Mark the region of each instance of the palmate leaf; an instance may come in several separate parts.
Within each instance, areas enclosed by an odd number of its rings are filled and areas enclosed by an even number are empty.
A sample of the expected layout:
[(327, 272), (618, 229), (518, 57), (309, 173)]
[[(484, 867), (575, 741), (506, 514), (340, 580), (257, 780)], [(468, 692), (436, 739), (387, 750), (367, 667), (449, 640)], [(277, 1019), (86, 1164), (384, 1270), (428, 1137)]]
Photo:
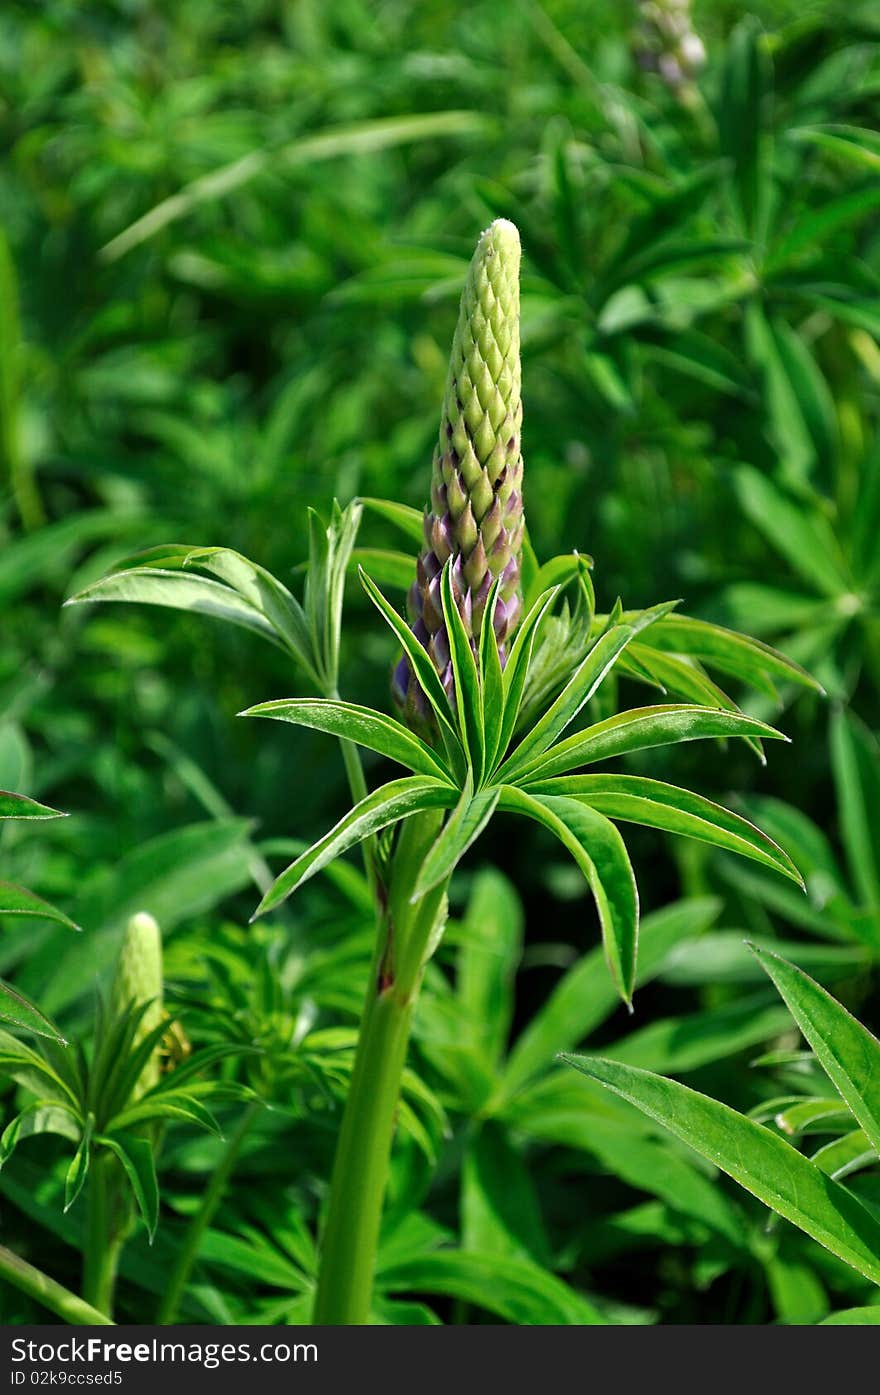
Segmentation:
[(580, 800), (612, 819), (639, 824), (699, 840), (755, 860), (804, 886), (800, 874), (785, 851), (748, 820), (693, 792), (655, 780), (633, 776), (595, 775), (574, 775), (527, 783), (524, 787), (531, 793), (566, 795)]
[(603, 1058), (565, 1055), (560, 1058), (640, 1110), (721, 1169), (760, 1200), (801, 1229), (874, 1283), (880, 1283), (880, 1223), (849, 1190), (833, 1179), (776, 1134), (724, 1105), (679, 1083), (646, 1071)]
[(880, 1153), (880, 1042), (822, 987), (800, 969), (769, 951), (752, 946), (752, 951), (776, 986), (819, 1062), (862, 1128), (874, 1150)]
[[(740, 713), (688, 705), (669, 704), (627, 710), (572, 735), (516, 769), (516, 779), (530, 781), (564, 774), (583, 765), (652, 747), (708, 737), (755, 736), (788, 740), (784, 735), (766, 723)], [(499, 774), (509, 773), (506, 765)]]
[(578, 666), (568, 683), (544, 714), (533, 726), (498, 772), (498, 779), (507, 781), (518, 779), (534, 760), (551, 746), (594, 694), (622, 651), (634, 636), (667, 614), (677, 602), (670, 602), (632, 616), (629, 624), (612, 624), (599, 638)]
[(634, 984), (638, 934), (638, 895), (634, 875), (623, 841), (614, 825), (601, 814), (576, 800), (559, 796), (534, 795), (514, 786), (503, 786), (499, 807), (534, 819), (555, 834), (571, 854), (587, 880), (596, 902), (608, 966), (623, 1000), (630, 1004)]
[(401, 723), (386, 714), (351, 703), (326, 699), (281, 699), (258, 704), (238, 714), (244, 717), (267, 717), (339, 736), (405, 766), (414, 772), (435, 778), (451, 780), (451, 773), (428, 745)]
[(351, 810), (321, 839), (303, 854), (280, 875), (263, 898), (252, 919), (259, 917), (281, 904), (300, 884), (314, 875), (331, 861), (370, 835), (414, 814), (431, 809), (453, 808), (458, 799), (458, 791), (450, 784), (424, 776), (413, 776), (388, 783), (364, 798)]

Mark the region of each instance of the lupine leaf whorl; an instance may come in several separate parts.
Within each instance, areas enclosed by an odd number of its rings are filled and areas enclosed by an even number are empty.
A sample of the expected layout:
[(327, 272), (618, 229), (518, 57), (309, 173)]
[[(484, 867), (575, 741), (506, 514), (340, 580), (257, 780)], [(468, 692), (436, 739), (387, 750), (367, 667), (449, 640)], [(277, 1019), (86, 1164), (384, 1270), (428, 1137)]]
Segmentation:
[[(409, 597), (409, 610), (414, 632), (430, 654), (448, 692), (452, 686), (449, 646), (440, 601), (440, 576), (445, 562), (452, 560), (454, 593), (473, 645), (478, 641), (490, 588), (495, 578), (502, 578), (494, 621), (503, 663), (506, 643), (521, 613), (520, 560), (524, 525), (522, 493), (519, 267), (521, 242), (515, 225), (499, 218), (482, 233), (468, 271), (453, 343), (437, 446), (434, 453), (430, 502), (424, 517), (424, 544)], [(405, 659), (394, 673), (394, 692), (399, 703), (417, 719), (423, 706)]]
[[(133, 916), (127, 924), (112, 985), (110, 1005), (111, 1016), (115, 1018), (146, 1002), (150, 1003), (138, 1026), (133, 1045), (137, 1044), (163, 1020), (163, 972), (161, 934), (157, 923), (151, 915), (142, 912)], [(140, 1094), (158, 1083), (160, 1071), (158, 1048), (152, 1055), (139, 1078), (136, 1093)]]

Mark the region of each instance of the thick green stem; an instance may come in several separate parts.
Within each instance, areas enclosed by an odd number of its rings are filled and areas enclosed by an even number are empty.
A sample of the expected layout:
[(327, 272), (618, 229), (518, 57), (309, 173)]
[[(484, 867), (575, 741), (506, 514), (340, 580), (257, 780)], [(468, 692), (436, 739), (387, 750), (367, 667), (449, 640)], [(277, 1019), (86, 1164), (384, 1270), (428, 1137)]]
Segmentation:
[(313, 1321), (324, 1325), (361, 1325), (369, 1322), (376, 1254), (394, 1129), (412, 1016), (426, 962), (446, 915), (446, 887), (438, 887), (413, 904), (409, 899), (424, 855), (436, 839), (443, 815), (429, 812), (409, 819), (403, 827), (394, 858), (390, 887), (381, 920), (349, 1091), (339, 1137), (323, 1236), (321, 1263)]
[(106, 1153), (99, 1153), (92, 1159), (88, 1182), (88, 1201), (83, 1273), (83, 1297), (88, 1303), (104, 1313), (112, 1320), (113, 1302), (118, 1262), (124, 1239), (124, 1226), (120, 1223), (119, 1204), (115, 1159)]
[(235, 1129), (228, 1139), (223, 1156), (211, 1176), (211, 1180), (198, 1210), (190, 1222), (158, 1310), (156, 1321), (161, 1325), (173, 1324), (176, 1320), (179, 1304), (198, 1254), (204, 1232), (214, 1216), (253, 1120), (262, 1107), (261, 1102), (253, 1102), (244, 1110)]
[(76, 1325), (112, 1325), (112, 1320), (104, 1313), (98, 1310), (37, 1268), (4, 1247), (0, 1245), (0, 1276), (17, 1289), (34, 1299), (47, 1309), (68, 1323)]

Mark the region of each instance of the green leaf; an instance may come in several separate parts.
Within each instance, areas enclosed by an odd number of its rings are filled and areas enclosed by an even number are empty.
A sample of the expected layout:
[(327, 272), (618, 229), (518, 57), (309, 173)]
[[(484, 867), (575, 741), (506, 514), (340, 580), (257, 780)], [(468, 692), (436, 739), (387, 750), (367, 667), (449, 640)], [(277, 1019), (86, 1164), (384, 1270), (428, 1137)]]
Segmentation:
[(18, 1144), (28, 1138), (44, 1133), (59, 1135), (78, 1144), (81, 1137), (81, 1130), (73, 1112), (56, 1104), (40, 1100), (31, 1105), (13, 1118), (3, 1131), (0, 1141), (0, 1168), (4, 1165)]
[(3, 982), (0, 982), (0, 1020), (11, 1023), (20, 1029), (66, 1044), (65, 1040), (51, 1021), (32, 1002)]
[(131, 1133), (96, 1135), (95, 1141), (110, 1150), (122, 1164), (147, 1230), (149, 1239), (152, 1244), (158, 1223), (159, 1195), (155, 1166), (153, 1145), (150, 1140)]
[(482, 780), (485, 763), (485, 742), (480, 684), (471, 639), (467, 632), (454, 595), (452, 576), (452, 562), (447, 561), (441, 575), (441, 603), (449, 643), (459, 727), (474, 774), (474, 784), (478, 788)]
[(485, 789), (473, 794), (469, 775), (467, 785), (440, 834), (421, 866), (411, 898), (413, 904), (450, 876), (465, 853), (485, 829), (495, 811), (501, 795), (500, 787)]
[(481, 720), (485, 750), (484, 774), (489, 774), (493, 770), (501, 752), (499, 748), (502, 737), (504, 709), (504, 682), (497, 639), (494, 627), (494, 619), (501, 586), (500, 577), (493, 585), (488, 598), (483, 620), (480, 639), (479, 662), (481, 697)]
[[(613, 985), (602, 971), (602, 950), (595, 950), (582, 957), (558, 982), (547, 1000), (533, 1016), (518, 1038), (511, 1052), (499, 1086), (499, 1102), (511, 1098), (530, 1078), (548, 1067), (558, 1053), (575, 1047), (592, 1031), (610, 1016), (618, 1002)], [(640, 924), (636, 987), (646, 983), (660, 972), (668, 956), (681, 941), (701, 934), (718, 917), (720, 902), (711, 898), (681, 901), (643, 918)]]
[(186, 568), (195, 567), (210, 572), (262, 616), (282, 642), (310, 675), (315, 676), (313, 640), (303, 609), (287, 588), (268, 571), (237, 552), (224, 547), (201, 547), (190, 552), (183, 563)]
[(734, 474), (739, 503), (749, 519), (762, 533), (770, 545), (784, 557), (803, 580), (825, 597), (836, 598), (848, 589), (844, 562), (839, 545), (828, 519), (806, 501), (788, 496), (765, 476), (750, 467), (742, 466)]
[[(682, 615), (669, 615), (651, 628), (642, 643), (667, 652), (687, 655), (773, 695), (772, 680), (795, 683), (822, 693), (821, 685), (794, 661), (762, 642), (723, 627)], [(626, 623), (629, 617), (625, 614), (623, 618)]]
[(875, 1165), (878, 1160), (878, 1154), (871, 1146), (863, 1130), (857, 1129), (832, 1140), (820, 1147), (812, 1156), (811, 1160), (832, 1178), (839, 1180), (863, 1168)]
[(524, 770), (549, 747), (573, 720), (596, 691), (622, 651), (634, 636), (667, 614), (677, 602), (666, 603), (635, 615), (629, 624), (614, 624), (595, 643), (551, 706), (533, 726), (498, 772), (499, 780), (509, 781), (519, 778)]
[(784, 850), (748, 820), (697, 794), (663, 782), (634, 776), (583, 775), (563, 777), (526, 786), (531, 793), (567, 795), (582, 800), (611, 819), (635, 823), (698, 840), (757, 861), (804, 886), (802, 877)]
[[(804, 212), (800, 212), (786, 234), (776, 242), (764, 264), (764, 271), (772, 273), (794, 260), (803, 252), (815, 253), (820, 249), (823, 238), (839, 229), (848, 227), (859, 221), (880, 204), (880, 187), (873, 181), (821, 203), (819, 207), (810, 207)], [(880, 157), (876, 166), (880, 170)]]
[(762, 1045), (788, 1028), (789, 1019), (784, 1006), (765, 992), (758, 991), (700, 1011), (672, 1017), (657, 1017), (606, 1047), (607, 1055), (635, 1067), (652, 1067), (661, 1072), (675, 1075), (689, 1073)]
[(872, 735), (853, 715), (841, 710), (833, 715), (831, 725), (831, 760), (840, 812), (840, 825), (850, 873), (859, 895), (868, 908), (880, 907), (880, 830), (876, 812), (880, 804), (880, 753)]
[(760, 720), (741, 713), (688, 705), (670, 704), (627, 710), (574, 734), (517, 771), (517, 780), (524, 782), (542, 781), (582, 766), (644, 749), (697, 739), (737, 736), (754, 736), (789, 740), (783, 734)]
[(516, 728), (526, 681), (532, 658), (536, 638), (540, 625), (559, 593), (558, 586), (539, 595), (519, 625), (514, 638), (503, 674), (503, 714), (496, 749), (496, 760), (502, 760)]
[(275, 881), (260, 903), (252, 920), (276, 908), (300, 885), (341, 854), (375, 832), (423, 810), (451, 808), (458, 800), (458, 791), (449, 784), (423, 776), (413, 776), (388, 783), (367, 796), (352, 809), (322, 838), (292, 863)]
[(731, 162), (733, 188), (743, 228), (752, 235), (758, 235), (767, 195), (768, 177), (764, 149), (765, 140), (763, 128), (764, 113), (770, 81), (767, 56), (759, 23), (750, 16), (739, 23), (728, 39), (724, 54), (718, 115), (720, 153)]
[(82, 929), (65, 914), (33, 893), (15, 884), (7, 882), (0, 882), (0, 915), (19, 915), (50, 920), (62, 924), (75, 931)]
[(832, 1083), (846, 1102), (876, 1151), (880, 1152), (880, 1042), (838, 1002), (808, 975), (776, 954), (752, 945), (751, 950), (776, 986), (800, 1029)]
[(373, 548), (357, 548), (352, 552), (351, 561), (353, 569), (358, 570), (362, 568), (381, 585), (408, 591), (415, 579), (415, 561), (412, 555), (393, 550)]
[(473, 1304), (517, 1325), (599, 1325), (605, 1321), (588, 1301), (546, 1270), (524, 1258), (458, 1250), (440, 1250), (379, 1268), (378, 1284), (386, 1292), (418, 1292), (448, 1295)]
[(566, 1056), (561, 1058), (655, 1120), (763, 1201), (874, 1283), (880, 1283), (880, 1223), (842, 1184), (836, 1183), (779, 1136), (728, 1107), (677, 1082), (617, 1062), (596, 1057)]
[[(662, 976), (666, 983), (684, 987), (723, 984), (752, 984), (763, 981), (762, 971), (744, 941), (742, 931), (719, 931), (706, 934), (673, 950), (663, 967)], [(863, 948), (857, 945), (845, 945), (765, 938), (760, 940), (755, 940), (761, 947), (783, 954), (797, 964), (817, 974), (824, 980), (850, 978), (865, 968), (870, 959)]]
[(240, 597), (229, 587), (206, 577), (145, 567), (114, 573), (95, 582), (67, 601), (65, 605), (98, 602), (121, 602), (149, 604), (201, 614), (228, 621), (260, 635), (279, 647), (283, 647), (274, 626), (252, 605)]
[(597, 906), (607, 961), (613, 979), (624, 1001), (630, 1004), (635, 976), (638, 929), (638, 895), (632, 868), (622, 839), (613, 824), (602, 815), (572, 799), (555, 796), (534, 796), (512, 786), (505, 786), (502, 791), (500, 808), (533, 818), (555, 834), (571, 854), (588, 882)]
[(839, 123), (825, 123), (819, 125), (796, 128), (789, 133), (792, 138), (813, 143), (847, 162), (876, 173), (880, 168), (880, 141), (876, 130)]
[(390, 522), (420, 547), (424, 544), (424, 512), (395, 501), (362, 496), (358, 500), (363, 507)]
[(68, 815), (20, 794), (0, 790), (0, 819), (51, 819), (68, 817)]
[(359, 575), (364, 589), (391, 629), (408, 658), (414, 674), (432, 709), (437, 720), (447, 753), (456, 769), (463, 775), (463, 765), (464, 753), (461, 742), (451, 719), (452, 715), (449, 701), (440, 679), (429, 656), (404, 620), (396, 612), (365, 572), (361, 571)]
[(380, 712), (351, 703), (326, 699), (281, 699), (258, 704), (238, 714), (244, 717), (265, 717), (332, 734), (360, 745), (421, 774), (451, 781), (451, 774), (427, 744), (396, 719)]
[(848, 1326), (867, 1325), (880, 1325), (880, 1306), (867, 1306), (865, 1307), (841, 1310), (822, 1319), (818, 1325), (844, 1325)]
[(482, 1124), (466, 1151), (462, 1168), (461, 1225), (462, 1242), (465, 1249), (526, 1259), (546, 1267), (550, 1265), (549, 1244), (544, 1230), (537, 1185), (520, 1150), (512, 1144), (505, 1129), (490, 1119)]
[(42, 1100), (46, 1098), (78, 1112), (80, 1088), (74, 1053), (59, 1051), (60, 1061), (51, 1064), (42, 1053), (38, 1052), (4, 1029), (0, 1027), (0, 1070)]
[(456, 977), (457, 998), (461, 1009), (461, 1022), (467, 1040), (493, 1074), (504, 1050), (514, 1009), (514, 981), (521, 954), (524, 917), (522, 904), (511, 882), (494, 868), (488, 867), (476, 873), (461, 924)]
[(65, 1183), (64, 1204), (63, 1209), (65, 1213), (72, 1207), (80, 1194), (85, 1183), (91, 1160), (91, 1147), (94, 1131), (94, 1118), (90, 1113), (87, 1118), (77, 1150), (66, 1172)]
[(251, 883), (251, 823), (246, 819), (212, 819), (172, 829), (135, 847), (118, 860), (109, 862), (88, 884), (76, 906), (77, 920), (88, 928), (88, 954), (84, 955), (78, 943), (65, 940), (63, 951), (55, 934), (23, 963), (18, 979), (24, 991), (36, 995), (48, 1011), (56, 1012), (92, 988), (96, 975), (111, 968), (119, 947), (119, 939), (129, 918), (147, 906), (166, 932), (188, 917), (201, 913)]

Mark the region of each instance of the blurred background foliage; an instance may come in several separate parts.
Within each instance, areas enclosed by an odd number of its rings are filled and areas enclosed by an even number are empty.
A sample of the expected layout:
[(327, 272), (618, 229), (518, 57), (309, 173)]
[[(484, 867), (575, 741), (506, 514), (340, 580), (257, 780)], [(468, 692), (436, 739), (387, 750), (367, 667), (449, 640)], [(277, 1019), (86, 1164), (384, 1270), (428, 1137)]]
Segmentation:
[[(245, 928), (266, 861), (324, 830), (348, 796), (333, 743), (272, 724), (234, 722), (237, 710), (296, 690), (284, 658), (249, 636), (193, 617), (123, 608), (59, 610), (63, 599), (133, 550), (166, 541), (232, 546), (289, 580), (308, 549), (306, 508), (368, 494), (422, 506), (460, 286), (476, 233), (495, 215), (512, 217), (522, 231), (526, 510), (539, 557), (577, 548), (595, 556), (599, 604), (640, 606), (682, 595), (688, 611), (768, 638), (819, 676), (830, 701), (767, 690), (749, 705), (795, 738), (764, 770), (745, 748), (635, 762), (716, 795), (737, 787), (807, 875), (807, 898), (694, 845), (672, 855), (648, 832), (632, 839), (648, 920), (643, 988), (631, 1023), (607, 993), (579, 885), (538, 835), (495, 825), (459, 880), (459, 920), (429, 977), (382, 1264), (382, 1319), (481, 1321), (491, 1272), (496, 1319), (584, 1322), (574, 1289), (614, 1321), (811, 1321), (863, 1298), (865, 1285), (803, 1237), (781, 1227), (624, 1106), (616, 1107), (550, 1070), (553, 1053), (588, 1040), (749, 1109), (779, 1090), (748, 1064), (763, 1046), (796, 1042), (785, 1011), (741, 946), (743, 931), (776, 942), (872, 1022), (872, 966), (880, 952), (880, 449), (880, 29), (874, 4), (696, 1), (689, 21), (706, 58), (664, 69), (654, 7), (586, 0), (476, 0), (472, 3), (154, 0), (7, 2), (0, 16), (0, 781), (74, 814), (35, 835), (7, 826), (0, 839), (5, 874), (41, 891), (85, 926), (80, 941), (36, 920), (2, 935), (0, 970), (64, 1022), (83, 1028), (95, 979), (109, 971), (128, 914), (149, 908), (165, 930), (167, 975), (198, 1039), (259, 1042), (266, 1055), (244, 1075), (274, 1105), (249, 1135), (229, 1197), (206, 1240), (189, 1316), (253, 1322), (302, 1318), (315, 1263), (310, 1225), (327, 1173), (370, 940), (364, 888), (352, 863), (264, 927)], [(62, 1277), (75, 1274), (76, 1221), (60, 1214), (53, 1142), (41, 1139), (0, 1174), (5, 1233)], [(164, 1224), (152, 1252), (136, 1238), (123, 1267), (123, 1311), (142, 1321), (218, 1144), (180, 1129), (163, 1154)], [(384, 706), (392, 652), (353, 585), (343, 657), (343, 695)], [(398, 544), (374, 516), (360, 541)], [(4, 1293), (9, 1321), (35, 1311)]]

